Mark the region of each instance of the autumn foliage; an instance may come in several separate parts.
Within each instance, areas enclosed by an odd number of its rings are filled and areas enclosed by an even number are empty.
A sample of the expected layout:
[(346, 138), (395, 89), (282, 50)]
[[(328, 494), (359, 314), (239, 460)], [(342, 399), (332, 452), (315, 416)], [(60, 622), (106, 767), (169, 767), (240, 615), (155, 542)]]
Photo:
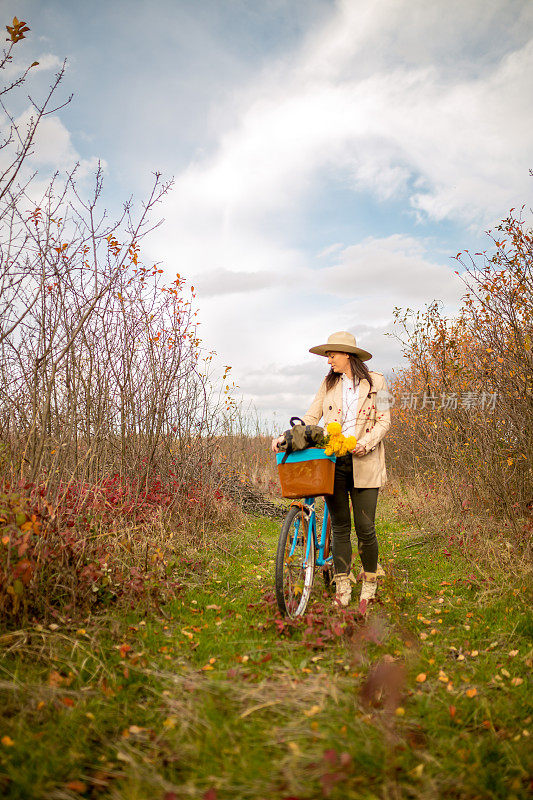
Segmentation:
[(387, 453), (396, 475), (424, 480), (426, 488), (444, 493), (460, 515), (471, 510), (508, 522), (515, 544), (522, 550), (530, 542), (533, 484), (533, 235), (520, 216), (512, 212), (490, 235), (492, 250), (472, 256), (466, 252), (456, 256), (466, 288), (459, 313), (453, 319), (443, 316), (437, 303), (430, 304), (424, 313), (397, 312), (397, 321), (403, 327), (405, 353), (410, 366), (397, 376), (390, 389), (395, 399), (394, 418)]
[[(231, 410), (229, 366), (223, 377), (225, 389), (217, 390), (210, 377), (213, 354), (205, 351), (199, 337), (194, 291), (179, 273), (165, 281), (163, 268), (142, 258), (141, 240), (155, 225), (150, 215), (171, 186), (156, 173), (151, 193), (138, 209), (129, 201), (115, 220), (102, 208), (103, 170), (98, 167), (91, 192), (75, 170), (52, 179), (44, 190), (35, 185), (29, 160), (39, 120), (58, 109), (50, 102), (64, 77), (61, 69), (48, 95), (25, 127), (11, 114), (11, 130), (0, 146), (4, 165), (0, 199), (0, 609), (16, 617), (25, 612), (40, 613), (55, 606), (82, 607), (101, 600), (155, 594), (171, 584), (172, 564), (184, 556), (177, 546), (198, 547), (222, 527), (232, 508), (219, 491), (222, 469), (213, 446), (220, 414)], [(15, 18), (8, 29), (9, 45), (0, 62), (0, 69), (11, 66), (12, 51), (30, 28)], [(27, 79), (30, 66), (3, 91), (5, 107)]]

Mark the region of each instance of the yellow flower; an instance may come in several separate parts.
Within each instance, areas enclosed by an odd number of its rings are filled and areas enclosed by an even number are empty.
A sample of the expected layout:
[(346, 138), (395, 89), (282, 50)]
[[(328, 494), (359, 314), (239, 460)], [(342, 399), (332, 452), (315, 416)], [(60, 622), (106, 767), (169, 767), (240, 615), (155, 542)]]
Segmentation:
[(343, 436), (341, 424), (337, 422), (328, 423), (327, 430), (327, 435), (325, 451), (326, 455), (334, 454), (338, 456), (343, 456), (355, 449), (357, 442), (356, 438), (353, 436), (347, 437)]

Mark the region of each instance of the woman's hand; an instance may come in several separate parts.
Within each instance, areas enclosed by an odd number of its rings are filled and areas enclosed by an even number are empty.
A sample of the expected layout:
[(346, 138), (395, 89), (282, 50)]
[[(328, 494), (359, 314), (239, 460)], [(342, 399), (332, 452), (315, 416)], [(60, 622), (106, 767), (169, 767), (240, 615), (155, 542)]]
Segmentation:
[(365, 455), (366, 455), (366, 449), (365, 445), (357, 444), (356, 448), (351, 453), (357, 457), (361, 457)]
[(282, 435), (277, 438), (272, 440), (271, 448), (274, 453), (280, 452), (279, 451), (279, 446), (284, 440), (284, 436)]

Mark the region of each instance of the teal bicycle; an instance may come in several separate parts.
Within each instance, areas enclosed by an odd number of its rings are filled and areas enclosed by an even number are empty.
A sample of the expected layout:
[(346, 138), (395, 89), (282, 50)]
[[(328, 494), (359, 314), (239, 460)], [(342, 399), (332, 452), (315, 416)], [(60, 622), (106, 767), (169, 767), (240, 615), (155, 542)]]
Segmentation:
[(275, 588), (278, 607), (282, 614), (291, 618), (296, 618), (304, 614), (309, 601), (317, 568), (321, 568), (325, 585), (328, 589), (333, 579), (333, 558), (331, 552), (331, 521), (325, 503), (322, 519), (320, 540), (317, 535), (317, 513), (315, 497), (307, 497), (300, 501), (294, 501), (283, 521), (277, 548), (275, 574)]

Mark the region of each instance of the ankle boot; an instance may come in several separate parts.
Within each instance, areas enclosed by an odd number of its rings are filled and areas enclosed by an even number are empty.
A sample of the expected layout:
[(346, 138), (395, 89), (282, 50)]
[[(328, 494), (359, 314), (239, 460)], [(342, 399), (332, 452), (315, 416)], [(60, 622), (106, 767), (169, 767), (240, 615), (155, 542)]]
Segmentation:
[(360, 598), (359, 613), (363, 615), (366, 613), (368, 606), (373, 600), (375, 596), (377, 587), (377, 573), (363, 572), (363, 581)]
[(351, 598), (351, 582), (348, 573), (336, 573), (335, 577), (336, 589), (336, 593), (334, 601), (336, 605), (344, 607), (348, 606)]

